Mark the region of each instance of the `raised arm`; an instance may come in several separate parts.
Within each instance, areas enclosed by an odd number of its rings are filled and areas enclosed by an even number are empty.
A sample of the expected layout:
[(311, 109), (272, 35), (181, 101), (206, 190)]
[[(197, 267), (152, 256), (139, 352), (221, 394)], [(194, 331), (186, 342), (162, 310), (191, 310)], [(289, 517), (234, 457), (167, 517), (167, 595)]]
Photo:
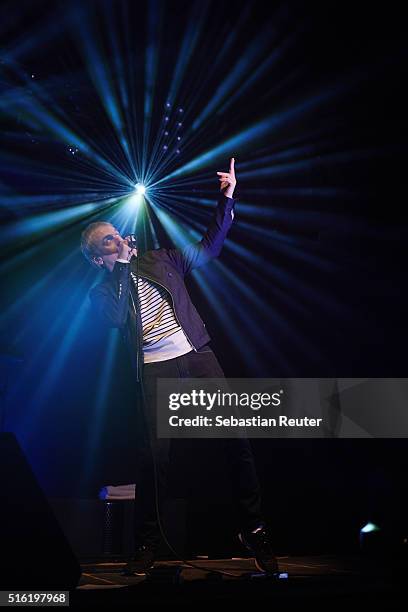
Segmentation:
[(211, 259), (216, 257), (220, 254), (224, 241), (233, 221), (234, 215), (233, 209), (235, 202), (232, 196), (236, 185), (235, 166), (235, 161), (233, 157), (230, 161), (229, 172), (216, 172), (219, 176), (221, 194), (218, 200), (218, 203), (211, 221), (201, 240), (198, 242), (187, 245), (184, 249), (169, 249), (168, 255), (181, 274), (185, 275), (195, 268), (204, 265)]

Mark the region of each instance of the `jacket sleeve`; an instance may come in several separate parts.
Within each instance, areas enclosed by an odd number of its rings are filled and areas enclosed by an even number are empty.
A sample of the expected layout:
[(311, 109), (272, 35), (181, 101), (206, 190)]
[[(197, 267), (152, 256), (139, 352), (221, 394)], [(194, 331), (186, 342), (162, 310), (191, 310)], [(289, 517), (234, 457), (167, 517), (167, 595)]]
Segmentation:
[(129, 301), (130, 283), (130, 265), (125, 263), (120, 263), (116, 262), (113, 269), (108, 283), (103, 283), (94, 287), (90, 293), (91, 304), (97, 313), (109, 327), (120, 328), (124, 327), (127, 321)]
[(210, 260), (216, 257), (220, 254), (224, 241), (233, 221), (235, 200), (221, 195), (211, 221), (202, 239), (198, 242), (190, 244), (182, 249), (169, 249), (167, 253), (172, 262), (182, 275), (186, 275), (193, 269), (206, 264)]

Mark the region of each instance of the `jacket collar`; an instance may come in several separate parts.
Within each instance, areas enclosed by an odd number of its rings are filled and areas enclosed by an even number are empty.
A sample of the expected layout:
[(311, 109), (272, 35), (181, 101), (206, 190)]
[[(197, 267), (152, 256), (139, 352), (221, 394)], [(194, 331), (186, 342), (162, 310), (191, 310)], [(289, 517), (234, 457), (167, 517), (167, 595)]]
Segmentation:
[[(160, 284), (167, 288), (166, 276), (160, 273), (160, 264), (156, 255), (159, 250), (152, 250), (144, 252), (139, 258), (139, 261), (133, 257), (130, 263), (132, 273), (139, 273), (139, 276), (144, 277)], [(106, 270), (105, 277), (101, 283), (111, 285), (114, 281), (114, 275), (110, 272)]]

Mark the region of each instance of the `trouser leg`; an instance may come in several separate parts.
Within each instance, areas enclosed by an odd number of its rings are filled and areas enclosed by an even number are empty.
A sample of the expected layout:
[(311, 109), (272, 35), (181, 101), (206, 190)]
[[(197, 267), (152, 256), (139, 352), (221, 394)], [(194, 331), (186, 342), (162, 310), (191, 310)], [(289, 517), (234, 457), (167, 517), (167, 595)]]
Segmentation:
[(227, 470), (232, 486), (233, 495), (237, 507), (239, 520), (242, 529), (247, 530), (251, 530), (258, 526), (262, 521), (261, 500), (261, 492), (253, 455), (249, 440), (245, 438), (232, 438), (223, 440), (223, 447), (224, 453), (227, 463)]
[(135, 542), (137, 547), (143, 544), (156, 549), (160, 540), (160, 531), (157, 516), (157, 510), (159, 510), (160, 519), (162, 523), (164, 502), (166, 497), (167, 477), (169, 462), (170, 440), (165, 439), (153, 442), (152, 447), (145, 447), (139, 452), (138, 471), (136, 486), (135, 513)]
[(157, 439), (156, 426), (156, 381), (158, 377), (173, 377), (174, 373), (172, 368), (173, 364), (169, 362), (160, 362), (145, 368), (143, 384), (142, 403), (142, 416), (144, 432), (144, 442), (137, 452), (137, 464), (135, 514), (135, 543), (137, 547), (143, 544), (155, 548), (159, 545), (160, 538), (160, 531), (158, 521), (158, 511), (162, 523), (164, 505), (166, 496), (171, 439)]
[[(250, 530), (262, 523), (261, 498), (261, 492), (253, 455), (249, 439), (241, 438), (220, 439), (223, 454), (227, 464), (227, 470), (232, 486), (233, 494), (237, 507), (241, 528)], [(224, 373), (215, 355), (209, 347), (204, 347), (203, 352), (190, 353), (184, 357), (189, 376), (195, 378), (225, 378)], [(214, 441), (208, 440), (209, 445)]]

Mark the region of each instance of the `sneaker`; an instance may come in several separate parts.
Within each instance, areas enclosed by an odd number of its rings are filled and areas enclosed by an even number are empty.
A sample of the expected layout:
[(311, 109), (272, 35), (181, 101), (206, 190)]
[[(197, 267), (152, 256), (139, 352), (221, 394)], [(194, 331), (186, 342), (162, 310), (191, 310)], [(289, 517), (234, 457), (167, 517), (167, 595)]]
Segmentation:
[(242, 532), (238, 535), (240, 542), (255, 556), (255, 564), (258, 570), (269, 574), (273, 574), (279, 571), (277, 560), (273, 551), (269, 533), (265, 526), (263, 525), (252, 531)]
[(134, 575), (144, 575), (153, 566), (155, 558), (155, 550), (144, 545), (139, 547), (136, 551), (135, 555), (129, 560), (127, 564), (123, 570), (122, 574), (127, 576)]

